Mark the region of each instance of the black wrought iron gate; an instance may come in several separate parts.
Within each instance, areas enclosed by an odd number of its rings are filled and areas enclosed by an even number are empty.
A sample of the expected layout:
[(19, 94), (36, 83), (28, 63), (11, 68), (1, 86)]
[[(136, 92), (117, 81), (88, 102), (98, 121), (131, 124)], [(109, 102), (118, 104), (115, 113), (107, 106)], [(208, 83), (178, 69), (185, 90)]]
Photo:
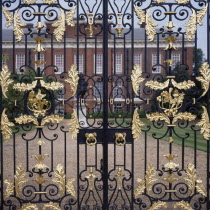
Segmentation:
[(1, 209), (138, 209), (210, 209), (209, 128), (210, 130), (209, 114), (210, 52), (209, 7), (208, 0), (64, 0), (3, 0), (0, 8), (1, 32), (0, 67), (1, 101), (0, 105), (1, 117)]

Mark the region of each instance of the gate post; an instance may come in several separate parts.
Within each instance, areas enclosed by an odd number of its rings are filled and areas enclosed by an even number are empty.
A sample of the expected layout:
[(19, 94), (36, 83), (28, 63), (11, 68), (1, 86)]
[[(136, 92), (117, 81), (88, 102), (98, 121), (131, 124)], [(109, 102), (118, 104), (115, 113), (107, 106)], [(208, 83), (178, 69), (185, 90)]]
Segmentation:
[(107, 137), (108, 127), (108, 2), (107, 0), (103, 0), (103, 177), (103, 208), (104, 210), (108, 209), (108, 141)]

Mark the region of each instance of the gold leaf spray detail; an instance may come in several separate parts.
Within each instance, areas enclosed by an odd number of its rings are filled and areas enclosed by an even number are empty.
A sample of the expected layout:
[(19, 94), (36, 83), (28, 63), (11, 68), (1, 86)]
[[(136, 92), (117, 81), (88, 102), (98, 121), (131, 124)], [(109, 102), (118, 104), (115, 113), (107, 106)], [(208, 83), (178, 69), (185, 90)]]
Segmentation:
[(22, 164), (19, 164), (17, 167), (15, 177), (14, 175), (15, 179), (15, 190), (18, 197), (22, 189), (24, 182), (25, 184), (28, 180), (25, 178), (26, 174), (25, 170)]
[(37, 119), (32, 116), (28, 115), (23, 115), (17, 118), (15, 118), (16, 123), (21, 124), (25, 124), (32, 123), (36, 125), (38, 125), (39, 124), (37, 120)]
[(29, 203), (25, 204), (21, 207), (21, 209), (19, 210), (39, 210), (37, 206), (37, 205)]
[(70, 126), (69, 131), (70, 134), (71, 132), (72, 138), (73, 140), (77, 140), (77, 135), (79, 132), (79, 124), (77, 115), (76, 110), (73, 109), (73, 113), (71, 115), (71, 119), (70, 119), (68, 124), (66, 124)]
[(71, 26), (75, 26), (75, 23), (73, 22), (73, 18), (75, 14), (76, 10), (76, 6), (75, 6), (66, 14), (66, 18), (65, 15), (65, 14), (64, 10), (60, 9), (61, 14), (60, 15), (57, 21), (51, 25), (54, 27), (55, 27), (55, 29), (53, 33), (54, 34), (56, 39), (58, 42), (62, 41), (64, 33), (66, 29), (65, 24), (66, 21), (67, 25)]
[(57, 203), (50, 202), (46, 204), (45, 204), (43, 208), (43, 210), (48, 210), (46, 209), (53, 210), (62, 210)]
[(75, 180), (75, 178), (70, 178), (72, 179), (69, 179), (66, 185), (66, 187), (67, 193), (71, 194), (76, 200), (77, 198), (76, 193), (73, 183)]
[(209, 140), (210, 136), (210, 127), (209, 118), (207, 110), (205, 106), (202, 106), (203, 112), (201, 116), (201, 119), (196, 125), (201, 127), (200, 133), (203, 135), (204, 139)]
[(138, 112), (138, 108), (136, 108), (134, 112), (132, 124), (132, 132), (134, 140), (137, 140), (141, 134), (142, 132), (141, 127), (145, 125), (144, 124), (140, 119)]
[(14, 126), (14, 123), (9, 121), (7, 114), (6, 116), (6, 111), (7, 109), (5, 108), (2, 113), (1, 118), (1, 127), (0, 125), (2, 132), (2, 134), (3, 138), (6, 142), (10, 140), (12, 133), (12, 126)]
[(138, 90), (139, 92), (139, 87), (140, 83), (144, 81), (144, 78), (140, 77), (142, 76), (142, 70), (141, 70), (139, 65), (137, 63), (135, 66), (134, 64), (134, 69), (132, 71), (131, 78), (133, 90), (137, 97), (138, 96), (139, 96)]
[(140, 21), (139, 20), (138, 24), (142, 24), (145, 23), (145, 27), (146, 33), (148, 37), (148, 38), (150, 41), (154, 41), (155, 36), (156, 32), (155, 28), (153, 28), (159, 25), (153, 21), (151, 16), (150, 14), (150, 10), (148, 9), (146, 13), (146, 16), (144, 12), (144, 11), (140, 9), (135, 5), (134, 6), (134, 10), (137, 16)]
[(74, 63), (70, 68), (69, 72), (68, 73), (68, 77), (65, 81), (65, 82), (70, 84), (70, 86), (72, 93), (72, 97), (75, 96), (75, 95), (77, 91), (78, 84), (79, 78), (78, 74), (77, 67)]
[(166, 202), (158, 201), (159, 202), (155, 202), (149, 209), (150, 210), (157, 210), (161, 208), (162, 209), (163, 208), (167, 208), (167, 203)]
[(58, 0), (42, 0), (44, 4), (45, 3), (48, 4), (52, 4), (56, 2)]
[(180, 202), (178, 202), (174, 204), (174, 208), (177, 209), (181, 208), (187, 210), (193, 210), (193, 209), (188, 202), (182, 201)]
[(63, 121), (64, 117), (62, 117), (58, 115), (51, 115), (47, 116), (43, 119), (42, 120), (41, 124), (42, 126), (46, 124), (47, 123), (53, 123), (53, 124), (57, 123), (57, 124)]
[(189, 2), (191, 0), (174, 0), (179, 4), (185, 4)]
[(167, 0), (153, 0), (154, 2), (159, 3), (163, 3)]
[(23, 2), (30, 5), (31, 4), (37, 3), (36, 2), (36, 0), (22, 0)]
[(3, 182), (7, 185), (4, 195), (5, 199), (6, 199), (12, 195), (14, 194), (14, 189), (15, 187), (13, 181), (7, 179)]
[(148, 168), (146, 172), (145, 179), (145, 184), (146, 190), (148, 195), (150, 195), (150, 192), (155, 181), (156, 183), (157, 179), (153, 178), (156, 176), (156, 171), (153, 165), (154, 164), (150, 164), (149, 163)]
[(9, 85), (13, 83), (13, 81), (14, 80), (10, 79), (11, 73), (9, 70), (8, 66), (6, 64), (4, 67), (3, 65), (2, 71), (0, 73), (0, 84), (2, 89), (2, 93), (6, 99), (7, 98), (8, 98), (6, 94), (8, 91)]
[(134, 196), (136, 200), (137, 198), (137, 197), (143, 193), (145, 189), (145, 180), (143, 180), (139, 178), (138, 180), (137, 178), (138, 185), (134, 193)]
[(13, 23), (13, 15), (11, 14), (12, 13), (7, 10), (2, 6), (3, 13), (7, 22), (6, 22), (5, 26), (8, 27), (12, 25)]

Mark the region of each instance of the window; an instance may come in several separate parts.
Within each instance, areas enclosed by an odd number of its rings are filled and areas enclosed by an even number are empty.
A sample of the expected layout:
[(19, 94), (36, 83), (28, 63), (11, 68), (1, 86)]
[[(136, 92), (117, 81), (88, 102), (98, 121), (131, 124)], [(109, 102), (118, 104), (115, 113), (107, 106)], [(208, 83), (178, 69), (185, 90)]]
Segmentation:
[(94, 90), (94, 94), (97, 99), (102, 99), (103, 95), (103, 83), (101, 82), (96, 82), (95, 85)]
[[(40, 61), (44, 62), (44, 54), (40, 54)], [(38, 60), (38, 54), (36, 54), (35, 57), (35, 61)], [(44, 63), (39, 67), (42, 69), (44, 69)], [(37, 68), (37, 64), (35, 64), (35, 71)]]
[(3, 66), (7, 65), (8, 55), (2, 55), (2, 66)]
[(25, 55), (21, 55), (20, 54), (16, 55), (16, 71), (20, 73), (20, 68), (25, 65)]
[(115, 60), (115, 69), (116, 67), (115, 71), (117, 75), (118, 74), (122, 73), (122, 54), (117, 54), (114, 56)]
[(103, 55), (101, 54), (96, 54), (95, 57), (96, 60), (95, 61), (96, 67), (95, 65), (96, 70), (96, 74), (101, 74), (103, 69)]
[(122, 104), (120, 103), (116, 103), (118, 104), (114, 104), (114, 111), (119, 111), (117, 112), (122, 111)]
[[(78, 59), (78, 64), (77, 69), (78, 67), (78, 72), (81, 73), (85, 72), (83, 70), (83, 54), (79, 54)], [(76, 64), (77, 65), (77, 59), (77, 55), (74, 55), (74, 64)]]
[(159, 64), (158, 61), (157, 56), (158, 58), (157, 54), (152, 54), (152, 67), (156, 68), (154, 69), (156, 70), (151, 72), (154, 73), (161, 73), (161, 67), (159, 66), (155, 66), (153, 65), (161, 64), (161, 55), (159, 55)]
[(55, 73), (62, 73), (64, 71), (64, 67), (63, 56), (62, 54), (59, 54), (55, 55), (55, 65), (58, 69), (58, 72)]
[(172, 65), (172, 69), (174, 69), (180, 62), (180, 54), (172, 54), (171, 57), (171, 59), (175, 61)]
[(134, 54), (134, 65), (138, 64), (142, 69), (142, 61), (141, 54)]
[(116, 82), (114, 87), (113, 94), (113, 98), (121, 98), (122, 96), (122, 82), (120, 81), (121, 82)]

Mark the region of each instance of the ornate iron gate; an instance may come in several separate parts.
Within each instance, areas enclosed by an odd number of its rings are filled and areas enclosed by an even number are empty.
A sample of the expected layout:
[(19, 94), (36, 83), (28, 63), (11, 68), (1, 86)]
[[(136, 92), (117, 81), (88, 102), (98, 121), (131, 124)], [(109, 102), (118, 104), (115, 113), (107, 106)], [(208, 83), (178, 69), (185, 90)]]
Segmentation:
[[(209, 84), (210, 80), (209, 13), (208, 1), (203, 0), (58, 0), (3, 0), (0, 8), (1, 22), (0, 76), (1, 90), (1, 209), (180, 209), (210, 209), (209, 180), (210, 176), (209, 161)], [(201, 39), (206, 59), (202, 59), (202, 51), (198, 46)]]

